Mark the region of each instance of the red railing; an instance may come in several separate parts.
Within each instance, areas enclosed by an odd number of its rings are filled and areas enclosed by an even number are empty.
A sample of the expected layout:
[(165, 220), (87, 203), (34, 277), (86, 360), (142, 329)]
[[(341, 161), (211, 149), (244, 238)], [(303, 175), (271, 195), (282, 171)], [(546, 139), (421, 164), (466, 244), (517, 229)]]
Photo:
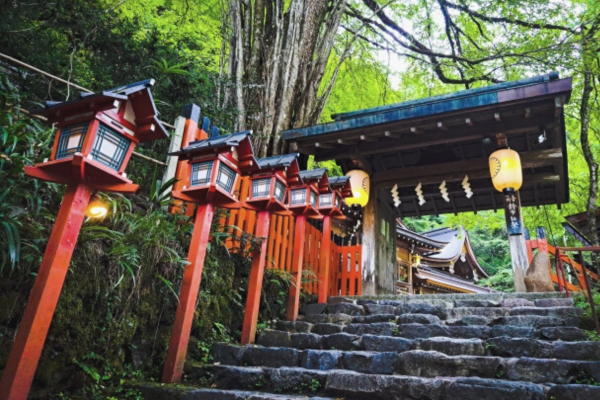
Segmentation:
[[(361, 295), (361, 275), (362, 265), (360, 245), (349, 246), (339, 245), (332, 241), (331, 246), (330, 276), (329, 289), (330, 295)], [(292, 267), (294, 239), (295, 218), (290, 216), (272, 215), (267, 245), (267, 268), (283, 270), (289, 273)], [(320, 262), (320, 248), (322, 240), (322, 232), (311, 224), (307, 222), (306, 229), (303, 262), (303, 280), (302, 287), (304, 291), (310, 294), (316, 294), (317, 290)], [(231, 210), (229, 214), (220, 218), (219, 225), (229, 227), (230, 234), (235, 237), (234, 227), (249, 234), (255, 234), (257, 212), (243, 208), (238, 210)], [(248, 178), (242, 178), (237, 190), (240, 194), (240, 199), (248, 198), (249, 188)], [(340, 262), (341, 256), (345, 260), (350, 260), (351, 268), (341, 268)], [(225, 244), (231, 249), (236, 247), (240, 244), (229, 241)]]
[[(600, 253), (600, 247), (555, 247), (547, 243), (545, 232), (543, 228), (537, 228), (537, 234), (538, 238), (534, 240), (530, 240), (527, 233), (526, 242), (530, 264), (533, 259), (533, 250), (536, 249), (554, 256), (555, 272), (552, 269), (552, 261), (549, 265), (552, 281), (558, 285), (559, 292), (564, 290), (568, 298), (571, 292), (577, 292), (582, 291), (587, 298), (590, 304), (592, 316), (597, 333), (600, 334), (600, 325), (595, 307), (592, 290), (593, 282), (598, 282), (598, 275), (586, 267), (583, 252)], [(568, 281), (565, 269), (565, 264), (571, 267), (577, 280), (578, 285), (574, 285)], [(574, 261), (567, 253), (574, 252), (578, 254), (578, 261)]]
[[(553, 246), (547, 243), (544, 228), (537, 228), (537, 239), (526, 239), (529, 262), (531, 263), (533, 259), (533, 250), (543, 251), (549, 254), (554, 260), (554, 269), (553, 271), (552, 258), (549, 266), (551, 277), (553, 282), (558, 285), (560, 292), (564, 287), (569, 292), (587, 291), (588, 287), (583, 273), (584, 267), (578, 262), (573, 259), (563, 252), (562, 254)], [(577, 280), (577, 285), (568, 281), (565, 269), (565, 265), (569, 265), (573, 271)], [(597, 274), (586, 268), (587, 273), (593, 282), (597, 282), (599, 278)], [(592, 249), (587, 247), (583, 249)]]

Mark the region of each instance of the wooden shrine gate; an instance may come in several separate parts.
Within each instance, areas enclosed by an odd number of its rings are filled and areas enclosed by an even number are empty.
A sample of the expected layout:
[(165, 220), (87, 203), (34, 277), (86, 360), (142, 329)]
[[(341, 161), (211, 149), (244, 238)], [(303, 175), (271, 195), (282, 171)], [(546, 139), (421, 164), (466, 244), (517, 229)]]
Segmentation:
[[(362, 248), (361, 244), (353, 245), (343, 245), (340, 241), (332, 240), (331, 249), (329, 295), (360, 295), (362, 284), (361, 274), (362, 270)], [(293, 257), (295, 218), (290, 216), (272, 215), (267, 244), (267, 268), (280, 270), (290, 273)], [(321, 266), (320, 260), (321, 254), (322, 232), (310, 222), (306, 226), (303, 266), (302, 289), (309, 294), (317, 294), (319, 270)], [(254, 235), (256, 230), (256, 218), (257, 212), (243, 208), (238, 210), (231, 210), (228, 215), (220, 216), (219, 225), (229, 230), (230, 235), (235, 236), (235, 229)], [(242, 178), (235, 192), (240, 193), (240, 199), (247, 199), (250, 187), (248, 178)], [(229, 240), (224, 244), (230, 249), (236, 248), (240, 244)]]

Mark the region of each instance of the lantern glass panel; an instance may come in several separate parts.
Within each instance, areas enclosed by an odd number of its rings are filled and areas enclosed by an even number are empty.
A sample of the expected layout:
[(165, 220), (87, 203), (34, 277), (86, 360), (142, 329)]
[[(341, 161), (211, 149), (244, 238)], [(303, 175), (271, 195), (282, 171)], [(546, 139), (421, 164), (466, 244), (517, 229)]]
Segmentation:
[(336, 196), (335, 202), (335, 206), (336, 208), (340, 208), (340, 197), (338, 196)]
[(95, 139), (91, 154), (93, 159), (98, 161), (106, 165), (115, 170), (119, 170), (121, 166), (130, 143), (130, 141), (111, 129), (100, 123)]
[(316, 208), (317, 206), (317, 194), (315, 192), (311, 191), (310, 194), (310, 204), (314, 207)]
[(222, 162), (219, 165), (217, 180), (217, 185), (227, 192), (231, 193), (236, 176), (236, 172), (231, 168), (226, 165)]
[(306, 189), (304, 188), (302, 189), (296, 189), (291, 191), (291, 205), (302, 205), (306, 203)]
[(209, 184), (211, 178), (213, 166), (214, 161), (209, 161), (205, 162), (196, 163), (192, 164), (192, 172), (190, 182), (190, 186), (194, 186), (205, 185)]
[(73, 125), (61, 128), (61, 133), (59, 138), (59, 142), (55, 159), (60, 159), (69, 157), (76, 153), (81, 151), (82, 147), (89, 125), (88, 123)]
[(285, 192), (285, 185), (278, 180), (276, 180), (275, 189), (274, 195), (276, 200), (280, 202), (283, 202), (283, 200)]
[(253, 180), (252, 185), (252, 198), (264, 197), (268, 197), (270, 193), (271, 181), (270, 177), (265, 179), (257, 179)]
[(319, 197), (319, 207), (328, 207), (332, 205), (332, 194), (321, 194)]

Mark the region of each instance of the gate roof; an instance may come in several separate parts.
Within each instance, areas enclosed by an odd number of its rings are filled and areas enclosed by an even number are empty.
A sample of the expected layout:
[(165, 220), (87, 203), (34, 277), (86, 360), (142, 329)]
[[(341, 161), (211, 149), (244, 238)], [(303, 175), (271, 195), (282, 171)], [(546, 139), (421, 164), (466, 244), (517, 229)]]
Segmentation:
[[(314, 155), (316, 161), (336, 159), (345, 171), (361, 167), (371, 174), (372, 189), (389, 189), (398, 184), (401, 203), (397, 211), (404, 217), (502, 208), (502, 195), (493, 188), (489, 173), (488, 156), (498, 148), (496, 135), (505, 134), (509, 147), (520, 153), (525, 181), (520, 191), (523, 206), (537, 206), (545, 204), (561, 204), (568, 201), (568, 179), (564, 116), (563, 106), (569, 101), (572, 88), (571, 78), (560, 79), (557, 72), (545, 75), (437, 96), (335, 115), (335, 122), (284, 131), (283, 138), (296, 144), (301, 152)], [(419, 207), (415, 187), (421, 182), (426, 203)], [(461, 183), (466, 175), (474, 195), (468, 199)], [(450, 201), (446, 202), (441, 196), (439, 185), (444, 181), (448, 190)], [(385, 190), (388, 202), (393, 203), (389, 191)]]

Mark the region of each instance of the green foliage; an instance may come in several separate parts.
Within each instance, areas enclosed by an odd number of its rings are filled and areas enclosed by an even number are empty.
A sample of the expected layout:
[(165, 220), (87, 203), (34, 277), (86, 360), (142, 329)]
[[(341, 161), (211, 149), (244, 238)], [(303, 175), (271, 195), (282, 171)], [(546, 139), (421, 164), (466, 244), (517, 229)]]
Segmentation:
[[(91, 399), (136, 398), (136, 392), (123, 388), (123, 380), (140, 379), (157, 379), (164, 361), (192, 232), (192, 225), (187, 217), (166, 213), (164, 206), (170, 203), (166, 191), (174, 182), (159, 184), (158, 177), (163, 173), (152, 164), (140, 162), (133, 168), (151, 178), (142, 180), (142, 190), (136, 195), (101, 194), (101, 200), (109, 205), (109, 214), (102, 220), (86, 220), (83, 225), (35, 378), (36, 389), (43, 393), (62, 393), (62, 397), (79, 396)], [(47, 155), (54, 132), (42, 128), (32, 119), (16, 110), (24, 99), (0, 72), (0, 118), (5, 147), (1, 147), (0, 181), (4, 183), (0, 191), (0, 253), (4, 261), (0, 270), (0, 366), (5, 362), (64, 192), (62, 185), (44, 183), (24, 176), (23, 167), (43, 160)], [(204, 267), (200, 294), (193, 326), (188, 359), (207, 362), (210, 346), (216, 341), (233, 341), (240, 338), (250, 265), (249, 253), (260, 242), (250, 234), (239, 235), (236, 227), (219, 227), (216, 217)], [(267, 271), (261, 309), (261, 319), (269, 321), (284, 316), (289, 276)], [(223, 245), (231, 242), (237, 244), (231, 250)], [(12, 236), (4, 235), (7, 226), (11, 228)]]

